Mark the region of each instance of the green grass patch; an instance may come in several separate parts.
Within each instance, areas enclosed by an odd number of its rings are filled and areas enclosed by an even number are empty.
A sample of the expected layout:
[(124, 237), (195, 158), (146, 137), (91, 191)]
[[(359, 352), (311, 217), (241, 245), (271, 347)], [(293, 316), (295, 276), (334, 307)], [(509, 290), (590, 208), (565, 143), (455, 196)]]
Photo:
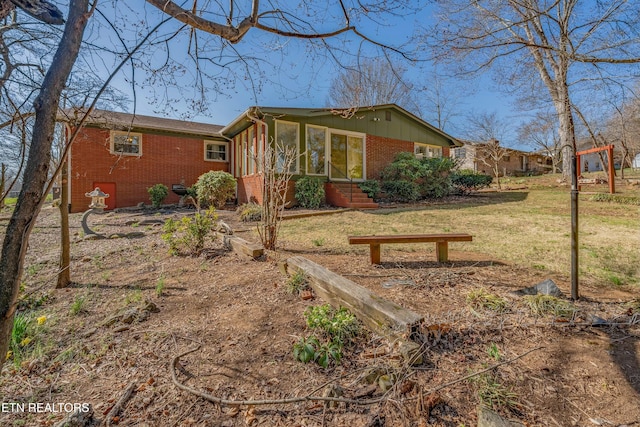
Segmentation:
[(37, 318), (23, 313), (19, 313), (15, 315), (9, 346), (9, 350), (6, 356), (6, 360), (11, 360), (16, 368), (20, 367), (22, 362), (35, 357), (42, 352), (42, 338), (46, 330), (46, 317), (42, 316)]
[(577, 309), (569, 302), (550, 295), (528, 295), (523, 298), (524, 302), (534, 315), (539, 316), (553, 315), (557, 317), (567, 318), (568, 319), (572, 318)]
[(507, 301), (501, 297), (490, 293), (481, 287), (480, 289), (473, 290), (467, 294), (466, 301), (473, 309), (485, 309), (498, 312), (502, 312), (506, 310), (507, 306)]
[[(393, 234), (421, 234), (449, 232), (473, 234), (473, 242), (457, 242), (450, 245), (451, 250), (481, 253), (489, 259), (552, 273), (568, 274), (571, 263), (571, 217), (569, 188), (557, 186), (558, 175), (547, 177), (526, 177), (528, 190), (476, 194), (470, 197), (431, 204), (404, 206), (394, 209), (344, 212), (337, 214), (288, 220), (282, 223), (281, 239), (312, 249), (320, 241), (324, 249), (336, 253), (368, 253), (366, 248), (350, 246), (347, 241), (348, 235)], [(612, 275), (618, 277), (624, 286), (640, 286), (640, 253), (638, 249), (638, 207), (633, 205), (596, 202), (581, 194), (579, 206), (580, 269), (583, 279), (595, 285), (613, 286)], [(384, 245), (382, 250), (432, 252), (435, 245)]]
[(591, 201), (600, 202), (604, 202), (621, 204), (628, 205), (640, 205), (640, 197), (614, 194), (606, 193), (598, 193), (590, 198)]
[(518, 400), (518, 395), (509, 387), (502, 383), (498, 377), (497, 373), (492, 372), (488, 372), (475, 377), (471, 381), (475, 388), (478, 398), (483, 405), (494, 410), (502, 410), (515, 411), (523, 406)]
[(289, 277), (285, 284), (288, 293), (297, 294), (308, 287), (307, 279), (305, 274), (301, 271), (297, 271)]
[(81, 314), (86, 312), (86, 308), (85, 306), (87, 299), (86, 295), (76, 295), (70, 309), (70, 314), (74, 316)]

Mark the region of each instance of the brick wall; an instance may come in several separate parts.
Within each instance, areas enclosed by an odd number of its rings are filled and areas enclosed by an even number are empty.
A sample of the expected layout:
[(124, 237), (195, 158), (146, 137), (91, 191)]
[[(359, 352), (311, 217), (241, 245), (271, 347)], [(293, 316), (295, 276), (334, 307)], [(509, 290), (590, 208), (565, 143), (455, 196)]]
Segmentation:
[[(238, 205), (250, 202), (254, 202), (260, 204), (263, 202), (262, 191), (262, 184), (263, 174), (255, 174), (237, 178), (238, 184)], [(297, 205), (297, 201), (295, 198), (295, 181), (290, 180), (287, 185), (287, 190), (286, 201), (289, 203), (285, 206), (288, 208), (293, 207)]]
[(80, 212), (87, 209), (90, 201), (84, 194), (91, 191), (95, 182), (115, 183), (116, 192), (115, 197), (117, 207), (134, 206), (141, 202), (151, 204), (147, 188), (161, 182), (169, 188), (169, 195), (164, 203), (177, 203), (180, 197), (171, 192), (171, 185), (183, 183), (188, 187), (195, 183), (200, 175), (211, 170), (220, 170), (229, 171), (229, 164), (225, 162), (212, 162), (204, 160), (204, 138), (194, 138), (166, 135), (142, 134), (142, 156), (121, 156), (110, 154), (110, 131), (94, 128), (84, 128), (71, 148), (70, 176), (71, 190), (71, 212)]
[(262, 203), (262, 182), (263, 176), (258, 174), (236, 178), (238, 183), (238, 204), (242, 204), (250, 202), (254, 202), (260, 204)]
[(393, 161), (397, 153), (402, 152), (414, 152), (414, 146), (413, 142), (399, 140), (371, 135), (366, 135), (366, 173), (367, 179), (379, 179), (381, 170)]

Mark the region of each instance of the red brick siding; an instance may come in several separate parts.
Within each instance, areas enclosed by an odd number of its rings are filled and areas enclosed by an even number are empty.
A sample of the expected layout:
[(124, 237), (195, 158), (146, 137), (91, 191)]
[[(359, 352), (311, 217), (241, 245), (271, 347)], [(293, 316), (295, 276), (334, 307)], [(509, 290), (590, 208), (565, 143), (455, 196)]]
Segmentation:
[(381, 170), (393, 161), (397, 153), (404, 152), (414, 152), (414, 146), (413, 142), (399, 140), (371, 135), (366, 135), (366, 175), (367, 179), (379, 179)]
[(261, 185), (263, 177), (262, 175), (255, 174), (253, 175), (236, 178), (238, 183), (238, 204), (242, 204), (250, 202), (254, 202), (260, 204), (262, 203), (262, 185)]
[(165, 203), (177, 203), (180, 198), (171, 191), (171, 185), (183, 182), (187, 186), (194, 184), (200, 175), (211, 170), (229, 170), (229, 164), (224, 162), (210, 162), (204, 160), (204, 139), (166, 135), (142, 134), (142, 156), (119, 156), (110, 154), (110, 131), (94, 128), (85, 128), (73, 144), (71, 151), (71, 212), (79, 212), (88, 209), (89, 200), (84, 194), (92, 190), (93, 182), (112, 182), (116, 184), (117, 207), (134, 206), (141, 202), (150, 204), (147, 188), (159, 183), (166, 185), (170, 191)]
[[(238, 204), (242, 204), (250, 202), (254, 202), (260, 204), (263, 202), (262, 191), (262, 184), (263, 174), (253, 174), (255, 175), (245, 176), (240, 178), (236, 178), (238, 182)], [(293, 207), (297, 205), (297, 201), (295, 198), (295, 181), (289, 180), (287, 187), (286, 201), (289, 202), (286, 207)]]

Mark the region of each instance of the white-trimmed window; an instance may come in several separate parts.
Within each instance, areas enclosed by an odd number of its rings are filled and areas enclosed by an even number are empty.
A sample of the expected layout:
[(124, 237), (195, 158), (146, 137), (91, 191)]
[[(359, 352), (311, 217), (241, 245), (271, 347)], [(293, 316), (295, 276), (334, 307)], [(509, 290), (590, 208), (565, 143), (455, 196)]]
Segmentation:
[(442, 158), (442, 147), (438, 146), (420, 143), (414, 143), (414, 153), (417, 158)]
[(284, 167), (285, 153), (290, 152), (294, 153), (295, 159), (288, 170), (292, 173), (297, 174), (299, 170), (299, 124), (294, 122), (289, 122), (276, 120), (275, 125), (276, 155), (277, 155), (276, 164), (277, 171), (282, 171)]
[(110, 153), (119, 155), (142, 156), (142, 133), (137, 133), (121, 131), (112, 131), (111, 136)]
[(460, 148), (455, 148), (451, 151), (453, 151), (453, 158), (458, 159), (462, 159), (466, 158), (466, 148), (464, 147), (458, 147)]
[(328, 133), (327, 128), (310, 125), (306, 125), (306, 161), (307, 175), (326, 175), (326, 167), (327, 135)]
[(210, 141), (204, 141), (204, 161), (212, 161), (227, 162), (229, 153), (228, 152), (228, 145), (226, 142)]

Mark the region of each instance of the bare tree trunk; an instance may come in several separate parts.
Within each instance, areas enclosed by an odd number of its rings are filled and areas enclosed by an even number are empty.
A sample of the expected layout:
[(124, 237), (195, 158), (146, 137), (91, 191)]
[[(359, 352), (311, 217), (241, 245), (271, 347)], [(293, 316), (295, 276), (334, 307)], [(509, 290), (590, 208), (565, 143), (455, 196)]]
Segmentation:
[(554, 102), (558, 114), (559, 124), (559, 134), (562, 157), (562, 176), (564, 180), (570, 181), (572, 173), (572, 166), (571, 160), (576, 151), (575, 131), (568, 91), (568, 88), (562, 88), (561, 86), (560, 90), (565, 89), (560, 99)]
[(282, 215), (287, 202), (287, 195), (292, 175), (291, 168), (298, 156), (297, 152), (289, 147), (282, 146), (272, 141), (271, 144), (266, 144), (264, 151), (263, 164), (262, 170), (264, 171), (262, 186), (263, 201), (262, 214), (262, 227), (259, 232), (263, 246), (267, 249), (272, 250), (277, 250), (277, 244), (278, 234), (282, 220)]
[(59, 271), (57, 279), (56, 288), (65, 288), (71, 283), (70, 274), (70, 244), (69, 221), (69, 205), (68, 174), (68, 163), (67, 159), (62, 159), (63, 162), (60, 174), (61, 189), (59, 211), (60, 209), (61, 243), (61, 247)]
[[(19, 286), (23, 270), (23, 265), (29, 236), (44, 200), (43, 190), (47, 181), (51, 157), (51, 149), (55, 127), (56, 116), (61, 93), (77, 58), (86, 24), (92, 12), (89, 8), (89, 0), (71, 0), (69, 7), (69, 14), (61, 40), (50, 67), (45, 77), (39, 94), (34, 103), (35, 121), (30, 149), (24, 176), (24, 183), (15, 208), (7, 228), (2, 248), (0, 263), (0, 355), (5, 355), (8, 349), (17, 302)], [(4, 357), (0, 357), (0, 364), (4, 363)]]
[(6, 166), (3, 162), (1, 165), (0, 178), (0, 209), (4, 208), (5, 206), (5, 199), (4, 195), (5, 191), (6, 173)]

